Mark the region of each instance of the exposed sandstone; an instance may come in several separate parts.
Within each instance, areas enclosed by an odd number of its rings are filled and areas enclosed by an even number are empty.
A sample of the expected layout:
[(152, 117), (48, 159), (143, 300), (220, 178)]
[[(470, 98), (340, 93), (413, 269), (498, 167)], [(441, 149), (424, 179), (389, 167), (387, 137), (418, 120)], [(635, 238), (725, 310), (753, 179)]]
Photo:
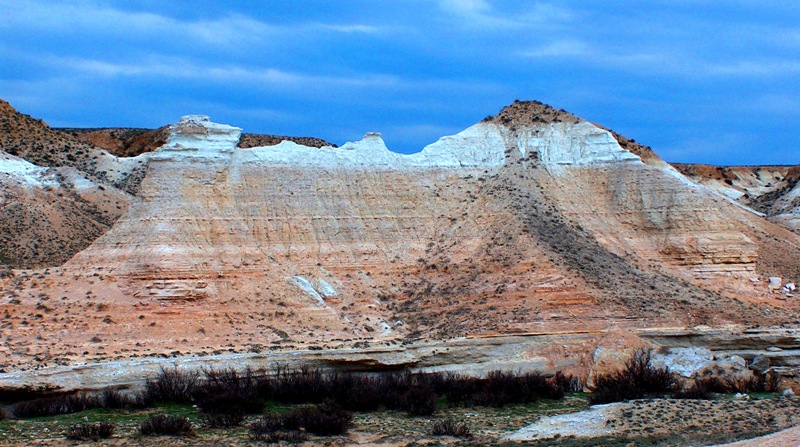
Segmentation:
[[(469, 368), (571, 367), (588, 374), (595, 346), (628, 344), (625, 335), (648, 328), (677, 327), (691, 335), (699, 323), (719, 327), (729, 324), (775, 326), (795, 322), (796, 303), (773, 299), (765, 283), (748, 280), (762, 271), (765, 253), (791, 267), (800, 265), (800, 238), (704, 187), (693, 183), (646, 151), (631, 153), (607, 130), (536, 103), (516, 103), (498, 115), (407, 156), (389, 151), (378, 133), (340, 147), (307, 147), (288, 141), (270, 147), (237, 148), (242, 130), (191, 115), (173, 127), (166, 145), (134, 159), (107, 158), (121, 169), (141, 161), (143, 178), (126, 214), (93, 244), (50, 273), (24, 272), (1, 283), (7, 298), (0, 308), (10, 314), (4, 367), (8, 372), (28, 367), (155, 355), (205, 357), (216, 351), (305, 350), (332, 352), (369, 346), (388, 350), (385, 359), (375, 360), (368, 351), (351, 351), (335, 364), (378, 367)], [(539, 334), (556, 337), (505, 362), (501, 346), (485, 355), (499, 360), (474, 361), (480, 341), (515, 334)], [(439, 359), (431, 364), (394, 347), (424, 349), (425, 343), (464, 337), (465, 348), (446, 355), (447, 344), (434, 348)], [(34, 327), (23, 323), (38, 313), (37, 306), (50, 306), (63, 320), (44, 318)], [(580, 343), (566, 342), (572, 334), (595, 334)], [(788, 281), (800, 280), (800, 270), (779, 273)], [(57, 304), (42, 303), (40, 296), (59, 297)], [(770, 358), (794, 359), (792, 352)]]

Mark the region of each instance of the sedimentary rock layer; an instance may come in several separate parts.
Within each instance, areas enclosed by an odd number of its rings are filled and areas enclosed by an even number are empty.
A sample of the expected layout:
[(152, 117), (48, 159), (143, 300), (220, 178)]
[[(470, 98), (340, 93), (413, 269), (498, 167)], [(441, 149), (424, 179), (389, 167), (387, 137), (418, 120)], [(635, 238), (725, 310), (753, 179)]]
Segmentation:
[[(612, 133), (578, 118), (537, 103), (516, 102), (494, 117), (407, 156), (389, 151), (378, 133), (339, 147), (308, 147), (285, 141), (272, 147), (237, 148), (241, 129), (189, 115), (171, 129), (167, 144), (141, 157), (144, 176), (126, 214), (111, 229), (61, 267), (44, 273), (23, 272), (2, 282), (3, 289), (18, 302), (6, 305), (14, 335), (5, 346), (6, 368), (17, 369), (28, 362), (47, 364), (148, 355), (206, 354), (225, 349), (263, 351), (271, 346), (328, 349), (340, 347), (391, 346), (423, 340), (525, 333), (596, 332), (619, 338), (636, 328), (739, 324), (779, 325), (794, 322), (793, 303), (777, 300), (756, 276), (774, 271), (764, 259), (781, 259), (787, 281), (800, 273), (799, 238), (713, 191), (692, 182), (644, 148), (627, 141), (624, 148)], [(548, 347), (541, 355), (556, 362), (570, 356), (589, 359), (593, 346), (579, 348)], [(43, 318), (35, 327), (21, 324), (37, 312), (37, 306), (49, 306), (63, 318)], [(129, 159), (114, 159), (119, 166), (130, 166)]]

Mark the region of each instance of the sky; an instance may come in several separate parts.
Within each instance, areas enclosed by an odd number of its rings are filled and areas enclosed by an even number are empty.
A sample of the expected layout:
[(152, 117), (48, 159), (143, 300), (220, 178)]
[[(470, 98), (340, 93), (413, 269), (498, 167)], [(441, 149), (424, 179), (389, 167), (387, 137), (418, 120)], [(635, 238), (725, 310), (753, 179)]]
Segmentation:
[(667, 161), (719, 164), (800, 164), (800, 2), (789, 0), (494, 1), (488, 0), (424, 0), (160, 1), (90, 1), (0, 0), (0, 97), (22, 112), (44, 120), (53, 127), (158, 127), (175, 122), (184, 114), (206, 114), (214, 121), (242, 127), (245, 132), (318, 137), (339, 144), (360, 139), (366, 132), (380, 131), (390, 150), (414, 153), (445, 135), (457, 133), (516, 100), (537, 100), (568, 111), (648, 145)]

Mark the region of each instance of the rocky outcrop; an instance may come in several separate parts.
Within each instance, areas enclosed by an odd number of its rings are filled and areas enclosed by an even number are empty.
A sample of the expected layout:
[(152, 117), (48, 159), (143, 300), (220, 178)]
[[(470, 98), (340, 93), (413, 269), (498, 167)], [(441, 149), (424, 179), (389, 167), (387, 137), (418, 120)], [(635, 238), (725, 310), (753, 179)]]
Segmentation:
[(320, 138), (308, 137), (301, 137), (274, 135), (267, 135), (247, 133), (243, 133), (238, 144), (239, 148), (245, 148), (272, 146), (279, 144), (284, 141), (289, 141), (303, 146), (320, 148), (325, 146), (336, 147), (336, 145)]
[(0, 152), (0, 264), (7, 267), (26, 268), (60, 264), (66, 261), (75, 253), (85, 248), (111, 227), (114, 221), (127, 211), (130, 196), (113, 188), (94, 183), (82, 173), (72, 168), (42, 168), (19, 158)]
[(61, 128), (56, 130), (72, 135), (78, 140), (91, 145), (105, 150), (117, 157), (135, 157), (144, 153), (151, 152), (164, 144), (169, 136), (169, 127), (165, 126), (157, 129), (123, 128)]
[[(728, 324), (773, 326), (794, 321), (789, 303), (772, 299), (765, 284), (749, 280), (758, 273), (764, 254), (800, 246), (798, 235), (780, 233), (760, 216), (689, 180), (642, 148), (631, 154), (610, 131), (538, 103), (516, 102), (493, 117), (408, 155), (390, 152), (377, 132), (341, 147), (309, 147), (286, 141), (268, 147), (238, 148), (242, 129), (212, 122), (206, 116), (188, 116), (172, 127), (166, 145), (133, 159), (108, 158), (122, 179), (125, 167), (141, 161), (143, 178), (128, 210), (111, 229), (61, 267), (38, 275), (20, 275), (0, 282), (5, 293), (24, 298), (5, 305), (15, 334), (4, 347), (6, 369), (151, 355), (200, 356), (228, 350), (262, 352), (274, 349), (356, 349), (367, 345), (386, 349), (440, 340), (520, 334), (603, 334), (617, 344), (621, 335), (644, 328)], [(557, 341), (515, 357), (513, 367), (567, 364), (566, 358), (578, 359), (579, 367), (588, 370), (597, 339), (575, 344)], [(35, 327), (21, 324), (38, 314), (37, 306), (52, 306), (41, 297), (59, 296), (57, 311), (70, 314), (67, 320), (44, 319)], [(473, 363), (466, 347), (446, 360), (461, 365)], [(785, 265), (800, 265), (800, 256), (790, 251), (782, 255)], [(394, 355), (389, 364), (427, 366)], [(798, 281), (792, 272), (781, 272), (787, 283)], [(384, 368), (383, 359), (363, 361)]]
[[(95, 147), (103, 149), (118, 157), (135, 157), (141, 154), (154, 151), (166, 143), (170, 133), (169, 126), (164, 126), (157, 129), (125, 128), (57, 128), (56, 130), (73, 136), (78, 140)], [(308, 137), (300, 137), (243, 133), (238, 143), (238, 148), (247, 148), (277, 145), (283, 141), (290, 141), (305, 146), (312, 147), (337, 146), (329, 142), (318, 138)]]
[(673, 164), (677, 169), (693, 181), (718, 192), (722, 195), (764, 214), (771, 220), (796, 232), (800, 231), (800, 189), (797, 184), (800, 179), (800, 167), (794, 166), (740, 166), (730, 167), (684, 164)]
[(144, 172), (146, 161), (143, 157), (124, 159), (118, 158), (105, 151), (80, 141), (71, 135), (51, 128), (44, 122), (19, 113), (5, 101), (0, 100), (0, 150), (42, 167), (72, 167), (82, 172), (92, 180), (118, 188), (129, 193), (135, 193)]

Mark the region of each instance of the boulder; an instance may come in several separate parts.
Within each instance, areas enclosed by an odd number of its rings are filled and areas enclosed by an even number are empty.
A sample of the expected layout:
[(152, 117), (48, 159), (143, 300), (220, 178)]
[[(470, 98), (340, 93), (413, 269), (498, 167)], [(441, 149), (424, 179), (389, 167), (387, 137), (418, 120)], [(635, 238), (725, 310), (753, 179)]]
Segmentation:
[(762, 355), (758, 355), (753, 358), (748, 367), (750, 369), (760, 374), (765, 374), (770, 367), (770, 361), (768, 357)]
[(713, 354), (707, 348), (695, 347), (687, 347), (685, 348), (672, 348), (664, 353), (654, 353), (652, 357), (652, 365), (658, 367), (665, 367), (671, 372), (686, 378), (692, 377), (699, 371), (710, 366), (715, 363)]
[(697, 378), (709, 378), (714, 377), (722, 379), (745, 378), (751, 376), (752, 372), (747, 367), (747, 362), (740, 356), (734, 355), (723, 359), (718, 359), (706, 367), (698, 371), (694, 376)]

